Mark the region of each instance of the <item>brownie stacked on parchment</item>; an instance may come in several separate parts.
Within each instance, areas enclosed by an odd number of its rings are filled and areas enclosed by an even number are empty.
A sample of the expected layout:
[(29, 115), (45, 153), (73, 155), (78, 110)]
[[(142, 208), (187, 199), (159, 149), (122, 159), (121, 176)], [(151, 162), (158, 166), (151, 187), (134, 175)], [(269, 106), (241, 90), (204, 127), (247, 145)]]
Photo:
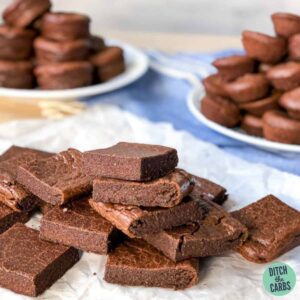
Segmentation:
[(203, 80), (206, 94), (201, 103), (201, 112), (209, 119), (219, 124), (230, 128), (238, 126), (251, 135), (263, 137), (272, 141), (293, 144), (300, 144), (300, 34), (300, 16), (288, 13), (276, 13), (271, 16), (277, 36), (271, 36), (257, 32), (247, 31), (242, 32), (242, 40), (246, 55), (235, 55), (217, 59), (212, 63), (218, 72)]
[(86, 86), (109, 80), (125, 71), (125, 63), (122, 49), (114, 46), (106, 46), (104, 40), (100, 37), (91, 35), (89, 27), (90, 21), (88, 16), (76, 13), (58, 12), (50, 12), (51, 4), (50, 0), (13, 0), (3, 13), (4, 25), (0, 25), (0, 87), (31, 89), (37, 86), (42, 89), (52, 90), (57, 89), (67, 89)]
[[(0, 286), (25, 295), (36, 296), (44, 292), (48, 288), (80, 259), (80, 250), (108, 256), (105, 268), (104, 280), (111, 283), (132, 286), (138, 285), (179, 289), (191, 287), (199, 281), (200, 258), (219, 255), (229, 250), (237, 250), (248, 260), (256, 262), (268, 262), (300, 244), (300, 213), (271, 195), (236, 212), (228, 213), (220, 206), (227, 198), (226, 189), (206, 179), (192, 175), (177, 167), (178, 157), (176, 149), (163, 146), (121, 142), (109, 148), (83, 152), (71, 149), (54, 154), (26, 148), (12, 147), (0, 157), (0, 234)], [(41, 221), (40, 232), (23, 225), (38, 208), (43, 214)], [(264, 222), (267, 216), (272, 217), (272, 222)]]

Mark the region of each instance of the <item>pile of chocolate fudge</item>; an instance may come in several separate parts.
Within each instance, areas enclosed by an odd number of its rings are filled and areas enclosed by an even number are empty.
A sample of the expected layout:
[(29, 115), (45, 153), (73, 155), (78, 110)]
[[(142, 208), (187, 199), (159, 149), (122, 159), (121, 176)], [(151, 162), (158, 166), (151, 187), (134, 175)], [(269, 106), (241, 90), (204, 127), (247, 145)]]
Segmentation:
[(36, 87), (47, 90), (69, 89), (82, 87), (107, 81), (124, 72), (125, 66), (123, 51), (119, 46), (106, 46), (104, 41), (101, 37), (92, 35), (89, 28), (90, 24), (90, 18), (84, 14), (61, 12), (51, 12), (51, 0), (13, 0), (3, 13), (4, 24), (0, 26), (0, 87), (24, 89), (31, 89)]
[[(101, 255), (107, 255), (104, 280), (113, 284), (180, 289), (188, 288), (198, 283), (204, 257), (218, 256), (228, 251), (237, 251), (247, 260), (258, 263), (268, 262), (300, 244), (300, 213), (271, 194), (231, 214), (221, 206), (227, 199), (227, 190), (215, 183), (177, 168), (178, 155), (176, 150), (166, 146), (120, 142), (112, 147), (84, 152), (72, 148), (55, 154), (32, 149), (13, 146), (0, 157), (0, 286), (25, 295), (36, 296), (45, 291), (80, 259), (82, 251), (92, 252)], [(39, 231), (24, 225), (34, 214), (42, 212)]]
[(218, 72), (203, 80), (206, 94), (201, 103), (201, 110), (205, 117), (221, 125), (231, 128), (238, 126), (248, 134), (265, 138), (272, 141), (291, 144), (300, 144), (300, 16), (288, 13), (274, 13), (272, 16), (276, 37), (253, 31), (243, 31), (242, 36), (242, 41), (246, 55), (235, 55), (217, 59), (212, 63)]

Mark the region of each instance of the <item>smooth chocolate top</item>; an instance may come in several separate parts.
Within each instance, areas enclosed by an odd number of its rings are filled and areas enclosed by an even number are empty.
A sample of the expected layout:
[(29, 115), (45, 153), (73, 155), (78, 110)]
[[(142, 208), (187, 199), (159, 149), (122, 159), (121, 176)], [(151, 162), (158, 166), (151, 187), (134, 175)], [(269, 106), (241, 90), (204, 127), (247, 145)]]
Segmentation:
[(48, 22), (54, 23), (57, 25), (61, 23), (62, 25), (66, 23), (79, 22), (77, 21), (83, 22), (81, 21), (89, 23), (90, 22), (90, 18), (87, 15), (75, 13), (57, 12), (52, 12), (50, 13), (46, 13), (43, 17), (43, 22), (45, 22), (50, 23)]
[(231, 97), (233, 99), (238, 102), (245, 102), (255, 100), (264, 97), (268, 93), (269, 87), (269, 83), (265, 76), (261, 74), (247, 74), (240, 77), (234, 81), (227, 83), (225, 86), (227, 92)]
[(20, 167), (18, 171), (18, 181), (34, 194), (43, 200), (52, 204), (62, 204), (73, 198), (90, 192), (92, 187), (92, 177), (84, 174), (82, 168), (83, 164), (82, 157), (82, 153), (74, 149), (70, 149), (59, 153), (49, 158), (45, 159), (37, 160), (24, 167)]
[(278, 35), (288, 38), (295, 34), (300, 33), (300, 16), (299, 16), (295, 14), (279, 12), (278, 13), (274, 13), (271, 17), (274, 24), (275, 30)]
[[(198, 281), (199, 261), (195, 259), (185, 261), (178, 263), (173, 262), (147, 243), (141, 240), (135, 239), (126, 242), (118, 247), (114, 252), (108, 255), (108, 260), (106, 266), (105, 279), (112, 279), (112, 281), (117, 280), (116, 278), (112, 278), (109, 274), (110, 269), (122, 269), (124, 277), (124, 283), (135, 285), (139, 284), (147, 286), (157, 286), (178, 289), (183, 289), (195, 285)], [(168, 270), (173, 270), (178, 271), (178, 277), (174, 278), (171, 280), (165, 277), (164, 274), (170, 271)], [(130, 276), (134, 276), (134, 278), (130, 278)]]
[(294, 76), (300, 76), (300, 63), (294, 62), (285, 62), (287, 63), (283, 63), (276, 65), (270, 69), (267, 73), (267, 78), (271, 80), (276, 79), (288, 79)]
[(39, 17), (45, 12), (50, 9), (51, 5), (50, 0), (15, 0), (3, 11), (3, 18), (10, 26), (15, 27), (25, 27), (31, 24), (35, 20)]
[(299, 110), (300, 110), (300, 87), (285, 93), (282, 95), (279, 101), (280, 105), (286, 109)]
[(214, 74), (207, 77), (202, 81), (205, 88), (206, 93), (210, 95), (225, 97), (228, 97), (228, 93), (226, 92), (225, 87), (226, 81), (218, 74)]
[(109, 148), (90, 151), (84, 153), (84, 163), (85, 171), (94, 175), (120, 179), (138, 181), (149, 181), (163, 176), (174, 170), (178, 162), (177, 150), (169, 147), (157, 145), (144, 144), (134, 143), (120, 142)]
[(266, 112), (263, 116), (263, 121), (269, 125), (275, 128), (279, 128), (289, 130), (295, 131), (300, 133), (300, 121), (289, 118), (289, 117), (285, 112), (273, 110)]
[(300, 245), (300, 212), (289, 206), (272, 195), (268, 195), (260, 200), (232, 213), (232, 215), (248, 228), (249, 232), (249, 237), (243, 245), (239, 247), (239, 252), (249, 260), (262, 263), (270, 261), (290, 249), (299, 245)]
[(233, 56), (224, 57), (216, 59), (212, 64), (218, 69), (235, 67), (239, 67), (250, 66), (254, 67), (254, 60), (251, 58), (247, 56), (241, 55), (231, 55)]

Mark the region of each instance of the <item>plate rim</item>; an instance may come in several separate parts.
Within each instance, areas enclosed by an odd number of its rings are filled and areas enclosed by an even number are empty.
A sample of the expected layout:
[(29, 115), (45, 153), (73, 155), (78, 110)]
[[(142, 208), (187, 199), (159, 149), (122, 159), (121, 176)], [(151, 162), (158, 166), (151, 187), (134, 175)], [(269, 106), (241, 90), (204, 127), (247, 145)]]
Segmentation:
[(201, 113), (200, 108), (200, 104), (204, 95), (204, 86), (200, 83), (192, 88), (187, 98), (187, 105), (190, 111), (196, 119), (213, 130), (226, 136), (245, 143), (250, 144), (257, 147), (269, 150), (293, 153), (300, 153), (300, 146), (298, 145), (281, 143), (269, 141), (265, 139), (259, 137), (251, 136), (245, 133), (240, 132), (235, 129), (231, 129), (218, 124), (208, 119)]
[(126, 53), (134, 57), (135, 67), (127, 73), (122, 74), (109, 81), (85, 87), (61, 90), (48, 90), (26, 89), (17, 89), (0, 87), (0, 97), (17, 98), (24, 100), (48, 99), (61, 100), (61, 101), (76, 98), (86, 98), (94, 95), (98, 95), (114, 91), (132, 83), (144, 75), (147, 71), (149, 67), (149, 57), (136, 47), (126, 43), (116, 40), (108, 40), (107, 45), (114, 45), (122, 47)]

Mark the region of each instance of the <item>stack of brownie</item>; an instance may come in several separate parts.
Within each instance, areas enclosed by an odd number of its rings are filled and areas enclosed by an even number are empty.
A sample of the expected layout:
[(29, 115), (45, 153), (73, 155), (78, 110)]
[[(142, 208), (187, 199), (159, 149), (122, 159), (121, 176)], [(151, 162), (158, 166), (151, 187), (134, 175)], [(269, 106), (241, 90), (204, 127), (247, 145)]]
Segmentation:
[[(132, 286), (138, 285), (179, 289), (183, 289), (194, 285), (199, 281), (200, 257), (215, 256), (232, 249), (239, 251), (246, 259), (256, 262), (266, 262), (271, 260), (300, 244), (300, 213), (271, 195), (232, 214), (227, 213), (220, 205), (227, 199), (226, 189), (208, 180), (192, 175), (177, 167), (178, 158), (176, 149), (161, 146), (121, 142), (109, 148), (83, 152), (71, 149), (55, 154), (19, 147), (12, 147), (0, 157), (0, 255), (0, 286), (25, 295), (36, 296), (49, 287), (80, 259), (80, 250), (109, 256), (105, 267), (104, 280), (111, 283)], [(42, 212), (40, 231), (29, 228), (22, 224), (28, 220), (36, 208)], [(267, 223), (265, 217), (270, 215), (270, 219)]]
[(89, 26), (90, 22), (89, 17), (81, 14), (73, 13), (49, 12), (51, 5), (50, 0), (15, 0), (4, 10), (3, 17), (6, 24), (0, 26), (0, 87), (31, 89), (37, 86), (42, 89), (52, 90), (57, 89), (67, 89), (86, 86), (97, 83), (107, 81), (123, 72), (126, 69), (122, 49), (118, 47), (106, 46), (102, 38), (90, 34)]
[(213, 64), (219, 72), (203, 80), (206, 95), (201, 103), (201, 112), (209, 119), (219, 124), (230, 128), (240, 126), (247, 134), (263, 137), (269, 140), (283, 143), (300, 144), (300, 23), (300, 16), (287, 13), (274, 13), (272, 19), (276, 33), (276, 37), (252, 31), (243, 31), (242, 40), (246, 55), (237, 55), (216, 59)]

